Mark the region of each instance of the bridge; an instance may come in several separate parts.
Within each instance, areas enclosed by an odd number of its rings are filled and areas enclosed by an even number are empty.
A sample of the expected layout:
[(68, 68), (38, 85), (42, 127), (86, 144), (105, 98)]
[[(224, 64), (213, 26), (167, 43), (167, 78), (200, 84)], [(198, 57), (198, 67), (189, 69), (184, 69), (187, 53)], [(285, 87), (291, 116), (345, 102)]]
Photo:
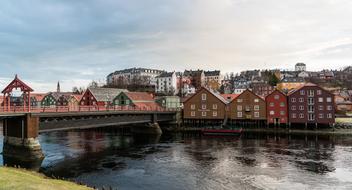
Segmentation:
[(171, 123), (176, 121), (177, 110), (164, 109), (150, 110), (145, 110), (129, 108), (121, 108), (100, 106), (102, 107), (93, 106), (95, 107), (83, 107), (78, 110), (69, 110), (63, 107), (52, 109), (42, 109), (43, 111), (36, 110), (15, 112), (11, 111), (0, 111), (0, 119), (3, 123), (3, 129), (4, 143), (3, 154), (7, 156), (30, 158), (40, 158), (44, 156), (42, 153), (38, 138), (37, 138), (40, 132), (46, 132), (64, 130), (83, 129), (103, 127), (111, 127), (126, 126), (131, 127), (131, 132), (146, 134), (160, 134), (161, 130), (158, 123)]
[[(37, 137), (40, 132), (46, 132), (62, 130), (82, 129), (113, 126), (127, 126), (131, 127), (131, 131), (136, 133), (151, 134), (161, 134), (161, 129), (158, 123), (168, 123), (176, 121), (176, 115), (178, 111), (174, 109), (167, 109), (159, 107), (141, 107), (137, 108), (132, 106), (114, 106), (109, 104), (105, 105), (100, 105), (84, 106), (78, 105), (73, 108), (68, 106), (56, 106), (52, 107), (38, 106), (35, 107), (31, 106), (30, 94), (33, 90), (16, 77), (2, 92), (4, 94), (2, 106), (0, 103), (0, 119), (3, 123), (4, 146), (3, 151), (3, 156), (12, 156), (19, 159), (24, 158), (35, 159), (44, 157)], [(17, 106), (11, 103), (11, 98), (12, 90), (20, 88), (23, 93), (23, 106)]]

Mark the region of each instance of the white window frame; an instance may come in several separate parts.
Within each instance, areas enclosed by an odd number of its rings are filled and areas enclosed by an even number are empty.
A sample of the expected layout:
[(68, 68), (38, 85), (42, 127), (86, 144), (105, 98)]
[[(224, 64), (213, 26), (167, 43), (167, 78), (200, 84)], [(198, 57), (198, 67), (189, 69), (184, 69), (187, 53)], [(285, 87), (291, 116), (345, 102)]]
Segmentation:
[(243, 117), (243, 113), (241, 112), (237, 112), (237, 116), (238, 118), (242, 118)]
[(218, 116), (217, 112), (218, 113), (217, 111), (213, 111), (213, 117), (217, 117)]
[(194, 117), (195, 117), (195, 111), (191, 111), (191, 116)]
[(300, 103), (304, 102), (304, 99), (303, 98), (299, 98), (299, 102), (302, 102)]
[(202, 104), (202, 110), (208, 109), (207, 108), (206, 104)]
[(292, 113), (292, 118), (297, 118), (297, 117), (296, 113)]
[(216, 110), (218, 109), (218, 105), (217, 104), (213, 104), (213, 109)]
[(260, 116), (259, 112), (254, 112), (254, 116), (255, 118), (259, 118)]
[(260, 110), (260, 106), (258, 105), (254, 105), (254, 108), (252, 108), (256, 111), (259, 111)]
[(259, 99), (257, 98), (253, 100), (255, 101), (253, 102), (258, 103), (259, 101)]
[(332, 98), (331, 97), (327, 97), (326, 100), (326, 102), (330, 102), (328, 103), (332, 102)]
[(275, 95), (274, 98), (276, 100), (277, 100), (281, 97), (279, 95)]
[(275, 115), (275, 113), (272, 109), (269, 113), (271, 115)]
[(207, 116), (207, 112), (203, 111), (202, 112), (202, 117), (206, 117)]
[(195, 104), (191, 104), (191, 110), (195, 110)]
[(202, 99), (204, 102), (207, 98), (207, 94), (206, 93), (202, 93), (201, 97), (202, 95)]
[(300, 119), (303, 119), (304, 118), (304, 114), (302, 113), (300, 113), (299, 116)]
[(291, 102), (296, 102), (296, 98), (291, 98)]
[(322, 98), (324, 97), (318, 97), (318, 102), (321, 103), (322, 103), (324, 99)]
[(270, 107), (274, 107), (275, 105), (275, 103), (274, 102), (270, 102), (269, 105)]
[(237, 102), (243, 102), (243, 99), (237, 99)]
[(237, 105), (237, 111), (242, 111), (243, 110), (243, 106), (241, 105)]

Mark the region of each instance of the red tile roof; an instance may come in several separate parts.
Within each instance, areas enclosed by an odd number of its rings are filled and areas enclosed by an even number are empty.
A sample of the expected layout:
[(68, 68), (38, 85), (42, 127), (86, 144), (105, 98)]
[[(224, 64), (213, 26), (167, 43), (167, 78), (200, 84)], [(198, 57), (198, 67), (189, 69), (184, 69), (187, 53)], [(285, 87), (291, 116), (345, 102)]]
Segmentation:
[(154, 98), (152, 94), (145, 92), (125, 92), (123, 93), (127, 95), (126, 96), (134, 102), (139, 101), (144, 101), (142, 102), (148, 101), (146, 102), (151, 101), (153, 102), (154, 100)]
[(229, 102), (230, 102), (234, 99), (238, 97), (240, 94), (221, 94), (222, 97)]
[(32, 93), (29, 95), (37, 100), (35, 101), (42, 101), (43, 99), (47, 94), (45, 93)]

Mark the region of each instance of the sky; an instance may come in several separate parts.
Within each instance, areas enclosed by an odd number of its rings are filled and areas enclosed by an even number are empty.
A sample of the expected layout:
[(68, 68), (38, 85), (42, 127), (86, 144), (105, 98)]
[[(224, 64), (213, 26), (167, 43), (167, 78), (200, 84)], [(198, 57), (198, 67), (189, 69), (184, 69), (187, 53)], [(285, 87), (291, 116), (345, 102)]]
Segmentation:
[(207, 70), (219, 69), (223, 72), (238, 72), (249, 69), (271, 69), (275, 68), (292, 70), (297, 62), (306, 62), (308, 70), (339, 69), (352, 64), (352, 0), (346, 0), (150, 0), (15, 0), (1, 0), (0, 5), (0, 89), (4, 88), (16, 74), (38, 92), (54, 91), (58, 80), (61, 84), (62, 90), (69, 91), (74, 86), (85, 86), (93, 80), (104, 82), (107, 75), (116, 70), (133, 67), (143, 67), (168, 70), (168, 71), (200, 68)]

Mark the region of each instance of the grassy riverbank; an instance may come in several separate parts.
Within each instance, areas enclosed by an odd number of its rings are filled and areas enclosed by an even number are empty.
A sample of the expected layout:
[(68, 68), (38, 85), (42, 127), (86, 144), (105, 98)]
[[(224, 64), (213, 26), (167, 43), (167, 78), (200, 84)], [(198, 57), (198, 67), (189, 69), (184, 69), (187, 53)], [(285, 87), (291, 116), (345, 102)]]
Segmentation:
[(0, 167), (0, 190), (87, 190), (92, 189), (84, 186), (83, 186), (70, 182), (64, 181), (62, 180), (50, 179), (38, 173), (24, 170), (6, 167)]

